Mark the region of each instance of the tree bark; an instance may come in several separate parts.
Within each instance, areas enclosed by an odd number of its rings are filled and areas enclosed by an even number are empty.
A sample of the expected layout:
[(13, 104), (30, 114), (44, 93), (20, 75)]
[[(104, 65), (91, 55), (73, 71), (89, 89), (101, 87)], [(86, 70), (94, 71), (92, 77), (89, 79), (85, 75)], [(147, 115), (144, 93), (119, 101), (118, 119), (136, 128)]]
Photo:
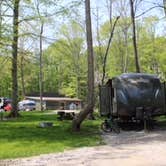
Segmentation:
[(134, 52), (135, 58), (136, 72), (139, 73), (140, 73), (140, 65), (138, 56), (137, 43), (136, 34), (135, 19), (134, 5), (133, 0), (130, 0), (130, 4), (131, 14), (132, 27), (133, 33), (133, 42)]
[(19, 115), (17, 110), (18, 94), (18, 90), (17, 73), (17, 62), (18, 46), (18, 35), (19, 19), (19, 4), (20, 0), (16, 0), (14, 1), (13, 18), (13, 34), (12, 51), (12, 111), (10, 115), (8, 116), (14, 117), (18, 117)]
[(80, 126), (83, 121), (87, 116), (88, 114), (92, 114), (93, 113), (94, 103), (94, 65), (93, 48), (92, 32), (91, 25), (91, 19), (90, 4), (90, 0), (85, 0), (85, 4), (86, 26), (87, 46), (88, 56), (88, 92), (87, 101), (87, 105), (84, 110), (79, 113), (79, 114), (73, 121), (72, 127), (73, 131), (78, 131), (80, 130)]

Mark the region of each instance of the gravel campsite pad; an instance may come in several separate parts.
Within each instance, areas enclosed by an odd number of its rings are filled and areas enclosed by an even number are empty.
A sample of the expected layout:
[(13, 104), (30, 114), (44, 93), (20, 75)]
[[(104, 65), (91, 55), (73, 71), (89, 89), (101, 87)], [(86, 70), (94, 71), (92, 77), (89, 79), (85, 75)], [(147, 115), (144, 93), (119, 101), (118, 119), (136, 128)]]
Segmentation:
[(148, 133), (144, 133), (144, 131), (138, 131), (140, 132), (132, 131), (123, 131), (119, 134), (107, 134), (103, 133), (102, 136), (106, 145), (102, 146), (93, 147), (87, 148), (88, 147), (67, 151), (63, 153), (50, 154), (46, 154), (38, 156), (11, 160), (12, 159), (6, 160), (0, 160), (0, 166), (111, 166), (109, 165), (118, 166), (150, 166), (165, 166), (166, 164), (165, 157), (166, 159), (166, 131), (155, 131)]

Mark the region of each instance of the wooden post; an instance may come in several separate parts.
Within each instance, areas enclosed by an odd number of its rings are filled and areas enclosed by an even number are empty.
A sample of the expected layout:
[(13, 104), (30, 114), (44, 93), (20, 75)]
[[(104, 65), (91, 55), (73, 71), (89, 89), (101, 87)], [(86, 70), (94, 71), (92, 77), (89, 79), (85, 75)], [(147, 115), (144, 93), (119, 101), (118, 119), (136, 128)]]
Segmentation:
[(1, 109), (0, 110), (0, 116), (1, 122), (3, 119), (3, 111), (5, 110)]
[(148, 122), (147, 124), (148, 120), (148, 117), (146, 112), (144, 112), (144, 132), (147, 133), (148, 131)]

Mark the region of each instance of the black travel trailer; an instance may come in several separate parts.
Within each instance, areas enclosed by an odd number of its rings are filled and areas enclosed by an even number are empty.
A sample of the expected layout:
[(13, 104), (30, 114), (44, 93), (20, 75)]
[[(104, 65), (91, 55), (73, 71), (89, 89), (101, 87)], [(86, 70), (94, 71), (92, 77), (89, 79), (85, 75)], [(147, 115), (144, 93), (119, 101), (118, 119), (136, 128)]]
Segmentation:
[(99, 87), (100, 97), (100, 114), (103, 116), (111, 117), (114, 119), (119, 119), (122, 121), (126, 121), (143, 120), (148, 117), (148, 118), (152, 118), (156, 116), (165, 115), (166, 113), (166, 85), (165, 83), (161, 83), (159, 78), (156, 75), (139, 73), (130, 73), (128, 74), (123, 74), (114, 78), (109, 80), (106, 84), (107, 85), (101, 86)]

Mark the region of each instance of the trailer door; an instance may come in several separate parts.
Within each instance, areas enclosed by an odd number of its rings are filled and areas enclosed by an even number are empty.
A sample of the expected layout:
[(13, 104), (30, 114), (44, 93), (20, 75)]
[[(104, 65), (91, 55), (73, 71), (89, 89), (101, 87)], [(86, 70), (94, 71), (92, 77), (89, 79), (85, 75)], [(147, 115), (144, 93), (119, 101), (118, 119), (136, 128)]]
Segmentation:
[(107, 116), (111, 114), (112, 110), (112, 102), (111, 91), (111, 87), (110, 87), (106, 85), (102, 86), (99, 86), (99, 98), (100, 112), (101, 116)]

